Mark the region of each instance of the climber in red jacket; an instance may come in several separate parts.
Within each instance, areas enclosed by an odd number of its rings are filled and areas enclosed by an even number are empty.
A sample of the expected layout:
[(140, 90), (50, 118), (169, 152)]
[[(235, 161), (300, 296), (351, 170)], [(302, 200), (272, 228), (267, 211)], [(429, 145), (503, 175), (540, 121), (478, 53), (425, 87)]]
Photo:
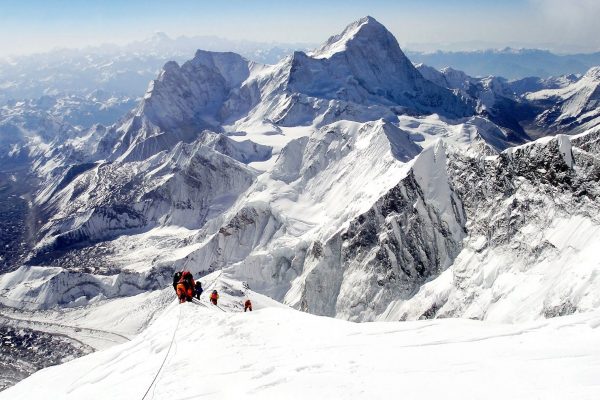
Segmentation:
[(219, 297), (217, 290), (213, 290), (210, 296), (210, 302), (216, 306), (218, 301)]

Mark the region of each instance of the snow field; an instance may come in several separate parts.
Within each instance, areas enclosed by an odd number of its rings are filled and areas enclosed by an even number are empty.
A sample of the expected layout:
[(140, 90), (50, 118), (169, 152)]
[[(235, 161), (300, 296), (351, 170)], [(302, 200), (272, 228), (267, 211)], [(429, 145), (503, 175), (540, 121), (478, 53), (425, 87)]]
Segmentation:
[[(600, 390), (600, 384), (596, 378), (600, 372), (600, 312), (595, 312), (513, 325), (457, 319), (399, 322), (354, 323), (302, 313), (246, 289), (242, 283), (217, 272), (201, 278), (205, 291), (199, 304), (178, 304), (174, 299), (151, 326), (130, 341), (58, 366), (45, 369), (0, 394), (0, 399), (16, 400), (34, 397), (61, 399), (124, 399), (139, 398), (156, 399), (188, 399), (193, 398), (226, 399), (243, 398), (270, 399), (311, 397), (334, 399), (360, 398), (449, 399), (595, 399)], [(97, 314), (87, 318), (110, 327), (112, 316)], [(215, 287), (220, 293), (219, 307), (208, 304), (208, 295)], [(255, 312), (241, 313), (243, 302), (250, 295)], [(169, 297), (170, 287), (159, 297)], [(106, 307), (113, 307), (117, 302), (111, 301)]]
[[(222, 294), (224, 312), (212, 306), (172, 303), (151, 327), (130, 342), (39, 372), (0, 394), (0, 399), (46, 398), (50, 394), (53, 399), (122, 399), (141, 398), (148, 389), (147, 399), (235, 399), (325, 398), (332, 399), (364, 398), (445, 399), (596, 399), (600, 389), (597, 377), (600, 372), (600, 313), (581, 314), (521, 325), (505, 325), (458, 319), (406, 322), (383, 322), (358, 324), (307, 314), (283, 307), (270, 307), (271, 302), (260, 297), (254, 298), (255, 311), (251, 313), (233, 312), (233, 306), (242, 299), (229, 295), (225, 288)], [(164, 360), (164, 365), (153, 386), (148, 388)]]

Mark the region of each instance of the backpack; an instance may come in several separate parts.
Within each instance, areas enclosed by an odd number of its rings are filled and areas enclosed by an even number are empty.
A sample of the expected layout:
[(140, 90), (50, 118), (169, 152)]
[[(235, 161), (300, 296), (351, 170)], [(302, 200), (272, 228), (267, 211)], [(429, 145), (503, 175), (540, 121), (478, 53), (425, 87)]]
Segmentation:
[(173, 276), (173, 286), (175, 286), (180, 282), (182, 273), (180, 272), (176, 272)]
[(192, 274), (188, 271), (183, 271), (179, 283), (183, 283), (186, 287), (186, 288), (190, 288), (192, 285), (192, 283), (191, 283), (193, 279)]

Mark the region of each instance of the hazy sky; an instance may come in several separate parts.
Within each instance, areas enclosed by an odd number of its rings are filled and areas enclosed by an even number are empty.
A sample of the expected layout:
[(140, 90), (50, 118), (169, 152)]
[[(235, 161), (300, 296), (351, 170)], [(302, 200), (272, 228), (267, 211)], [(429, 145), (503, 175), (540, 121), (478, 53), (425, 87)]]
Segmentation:
[(157, 31), (163, 31), (171, 36), (186, 35), (214, 35), (234, 39), (245, 39), (253, 41), (300, 42), (320, 43), (352, 21), (366, 15), (375, 17), (393, 32), (401, 44), (410, 48), (461, 48), (519, 46), (548, 48), (565, 52), (600, 50), (600, 0), (365, 0), (361, 1), (345, 0), (114, 0), (0, 0), (0, 55), (48, 50), (55, 47), (79, 47), (109, 42), (122, 43), (145, 38)]

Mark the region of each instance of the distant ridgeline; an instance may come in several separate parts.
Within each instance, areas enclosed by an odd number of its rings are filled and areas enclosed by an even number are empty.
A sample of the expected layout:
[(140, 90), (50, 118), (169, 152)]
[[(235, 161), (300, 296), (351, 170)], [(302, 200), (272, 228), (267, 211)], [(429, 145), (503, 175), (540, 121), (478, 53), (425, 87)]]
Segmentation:
[(447, 51), (424, 52), (416, 51), (405, 51), (406, 55), (415, 63), (422, 63), (439, 69), (450, 66), (455, 69), (461, 70), (470, 75), (476, 77), (491, 76), (500, 76), (509, 79), (517, 79), (534, 76), (543, 78), (571, 74), (583, 74), (591, 67), (600, 65), (600, 52), (565, 55), (558, 55), (546, 50), (530, 49), (518, 49), (507, 48), (500, 50), (462, 51), (451, 52)]

